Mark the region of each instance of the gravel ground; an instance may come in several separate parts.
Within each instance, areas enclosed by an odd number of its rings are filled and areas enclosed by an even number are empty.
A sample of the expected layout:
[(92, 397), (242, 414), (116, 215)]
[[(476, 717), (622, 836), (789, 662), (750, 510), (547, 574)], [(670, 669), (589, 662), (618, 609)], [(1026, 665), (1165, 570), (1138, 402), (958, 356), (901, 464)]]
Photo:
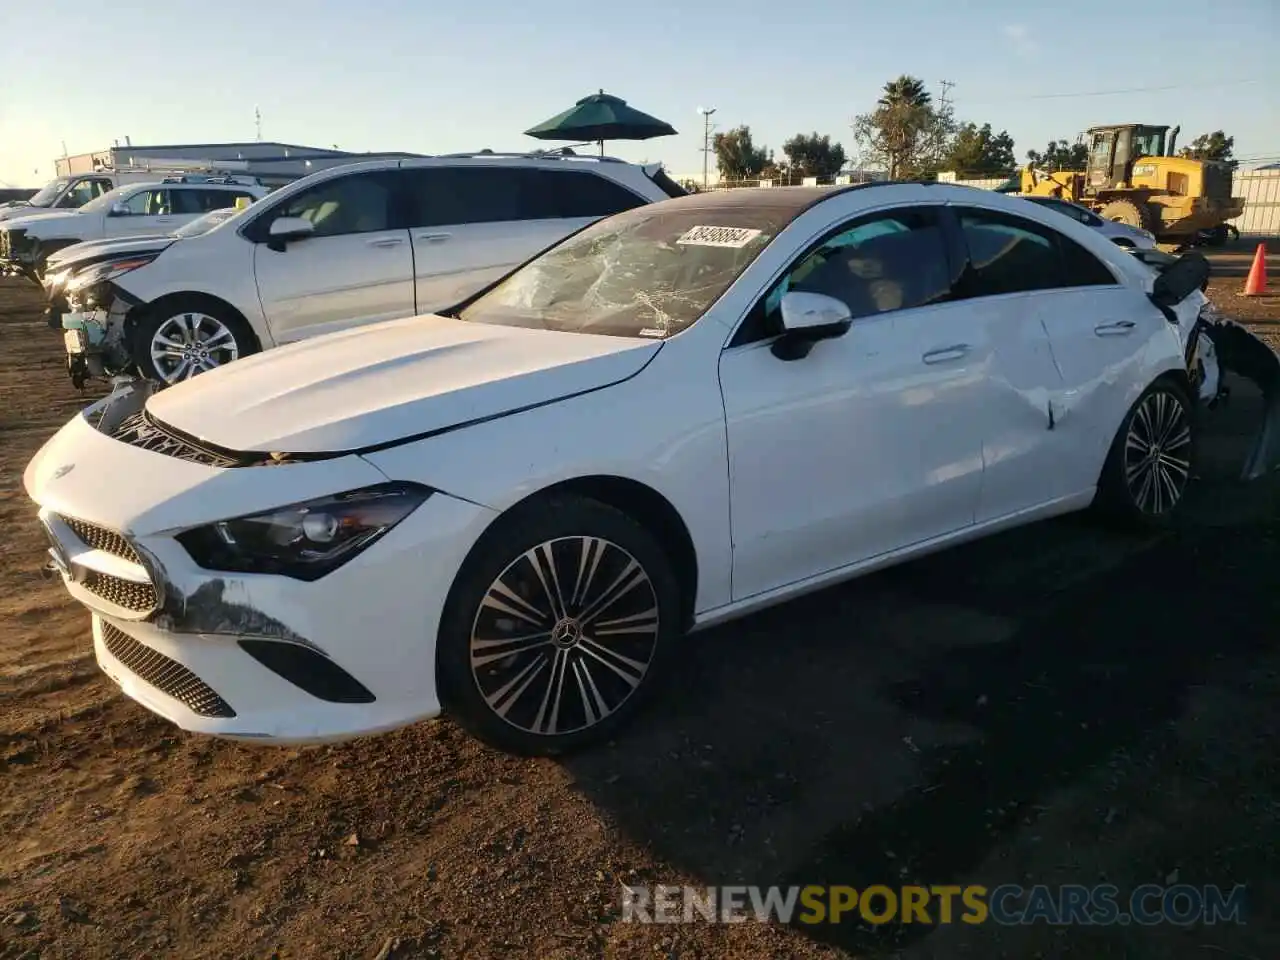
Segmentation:
[[(1210, 453), (1185, 526), (1157, 539), (1118, 536), (1081, 517), (1041, 524), (885, 572), (696, 637), (670, 690), (619, 741), (562, 762), (516, 759), (481, 748), (445, 720), (350, 744), (303, 749), (255, 748), (187, 736), (124, 699), (92, 663), (86, 615), (37, 573), (44, 545), (20, 472), (37, 446), (84, 402), (64, 380), (58, 337), (38, 322), (36, 297), (15, 281), (0, 281), (0, 505), (8, 543), (0, 567), (0, 830), (0, 957), (632, 958), (1038, 957), (1256, 959), (1280, 956), (1280, 916), (1266, 906), (1279, 896), (1275, 742), (1280, 729), (1280, 663), (1273, 624), (1280, 609), (1280, 484), (1237, 485), (1229, 478), (1254, 406), (1244, 390), (1211, 423)], [(763, 924), (648, 926), (620, 922), (620, 884), (839, 884), (1166, 883), (1248, 885), (1248, 925), (1138, 928)], [(1214, 300), (1267, 335), (1280, 328), (1280, 299), (1235, 297), (1242, 279), (1214, 280)]]

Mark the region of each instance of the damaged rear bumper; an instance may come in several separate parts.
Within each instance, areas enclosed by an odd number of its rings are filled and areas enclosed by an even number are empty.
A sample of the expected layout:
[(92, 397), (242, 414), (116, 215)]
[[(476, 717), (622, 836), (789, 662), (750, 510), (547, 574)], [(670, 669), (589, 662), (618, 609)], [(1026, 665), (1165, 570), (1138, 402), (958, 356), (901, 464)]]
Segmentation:
[(1274, 350), (1240, 323), (1206, 309), (1202, 313), (1192, 337), (1193, 344), (1201, 333), (1212, 343), (1218, 366), (1223, 371), (1229, 371), (1256, 384), (1262, 395), (1262, 417), (1241, 472), (1241, 479), (1247, 481), (1256, 480), (1280, 467), (1280, 359)]

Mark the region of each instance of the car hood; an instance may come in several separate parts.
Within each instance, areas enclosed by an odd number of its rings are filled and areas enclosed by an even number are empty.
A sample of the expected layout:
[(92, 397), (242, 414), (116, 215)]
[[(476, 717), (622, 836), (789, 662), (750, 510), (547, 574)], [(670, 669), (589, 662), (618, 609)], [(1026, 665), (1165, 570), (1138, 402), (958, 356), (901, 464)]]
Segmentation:
[(160, 234), (154, 235), (87, 241), (58, 250), (48, 258), (47, 272), (74, 267), (104, 259), (162, 251), (177, 239), (171, 235)]
[(52, 211), (44, 213), (26, 214), (19, 217), (10, 218), (3, 221), (3, 229), (27, 229), (43, 222), (48, 223), (56, 221), (66, 221), (82, 217), (78, 211)]
[(25, 201), (15, 201), (0, 206), (0, 221), (5, 221), (17, 218), (38, 215), (38, 212), (44, 208), (35, 207)]
[(386, 322), (309, 339), (234, 362), (159, 392), (147, 400), (147, 413), (154, 419), (206, 444), (241, 452), (332, 454), (379, 446), (507, 414), (615, 384), (638, 374), (663, 346), (659, 341), (486, 325), (433, 315)]

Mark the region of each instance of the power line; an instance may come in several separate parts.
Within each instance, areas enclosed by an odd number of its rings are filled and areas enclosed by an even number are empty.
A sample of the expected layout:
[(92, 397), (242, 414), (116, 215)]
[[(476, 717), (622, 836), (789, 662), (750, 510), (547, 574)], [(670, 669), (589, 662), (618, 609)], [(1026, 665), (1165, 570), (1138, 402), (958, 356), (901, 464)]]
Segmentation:
[(973, 101), (974, 104), (983, 104), (1037, 100), (1108, 96), (1181, 90), (1188, 89), (1206, 89), (1245, 85), (1267, 81), (1269, 78), (1251, 78), (1213, 83), (1197, 83), (1175, 84), (1145, 87), (1120, 88), (1116, 89), (1029, 95), (997, 98), (999, 99)]

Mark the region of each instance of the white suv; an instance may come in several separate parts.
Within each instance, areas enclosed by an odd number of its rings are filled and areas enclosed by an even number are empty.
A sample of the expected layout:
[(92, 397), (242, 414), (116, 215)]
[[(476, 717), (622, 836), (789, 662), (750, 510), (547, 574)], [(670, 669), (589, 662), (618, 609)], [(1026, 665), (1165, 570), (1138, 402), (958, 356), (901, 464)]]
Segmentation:
[(169, 172), (156, 170), (128, 170), (100, 169), (90, 173), (59, 177), (48, 182), (29, 199), (0, 204), (0, 221), (47, 213), (62, 213), (76, 210), (107, 192), (122, 186), (156, 181), (171, 174)]
[(612, 158), (554, 154), (496, 154), (487, 152), (416, 159), (373, 161), (326, 169), (288, 185), (204, 234), (170, 243), (162, 251), (84, 269), (69, 282), (64, 323), (72, 377), (120, 373), (135, 369), (148, 379), (170, 384), (262, 349), (361, 324), (434, 312), (458, 304), (548, 247), (602, 217), (685, 193), (657, 164), (643, 167)]
[(177, 176), (160, 182), (137, 183), (115, 188), (77, 209), (0, 221), (0, 266), (10, 273), (23, 275), (39, 284), (47, 259), (53, 252), (83, 241), (166, 234), (212, 210), (235, 206), (241, 198), (253, 201), (265, 196), (268, 190), (255, 182), (224, 178), (192, 180)]

